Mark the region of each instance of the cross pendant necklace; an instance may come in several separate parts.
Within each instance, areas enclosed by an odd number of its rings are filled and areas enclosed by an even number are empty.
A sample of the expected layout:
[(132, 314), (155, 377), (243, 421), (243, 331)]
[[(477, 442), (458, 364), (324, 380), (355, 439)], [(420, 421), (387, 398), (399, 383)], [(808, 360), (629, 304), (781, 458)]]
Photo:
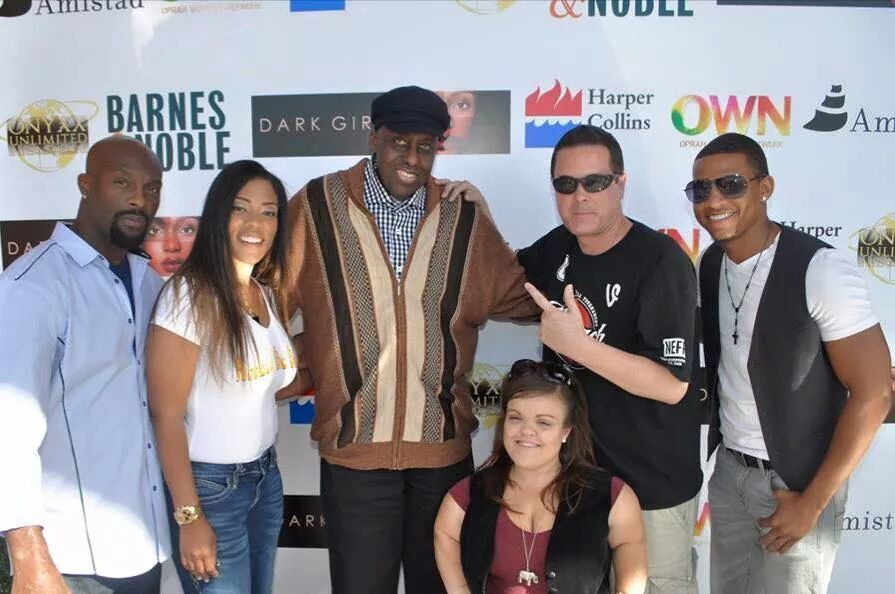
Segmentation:
[(738, 331), (738, 315), (762, 257), (768, 246), (768, 239), (774, 224), (771, 224), (767, 230), (762, 249), (759, 253), (755, 263), (753, 266), (738, 304), (734, 300), (729, 280), (728, 269), (728, 263), (729, 258), (725, 256), (723, 261), (725, 282), (731, 306), (735, 313), (734, 326), (732, 337), (734, 345), (737, 345), (739, 336)]

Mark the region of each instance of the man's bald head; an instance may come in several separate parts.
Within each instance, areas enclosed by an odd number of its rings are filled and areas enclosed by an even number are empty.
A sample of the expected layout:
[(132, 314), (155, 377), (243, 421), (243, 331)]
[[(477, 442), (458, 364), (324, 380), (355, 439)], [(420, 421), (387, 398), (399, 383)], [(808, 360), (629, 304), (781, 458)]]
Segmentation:
[(89, 149), (86, 162), (86, 174), (97, 173), (105, 167), (116, 167), (116, 161), (124, 157), (130, 157), (140, 160), (144, 160), (149, 169), (156, 168), (161, 176), (162, 166), (160, 160), (146, 145), (133, 137), (122, 135), (113, 135), (96, 142)]
[(111, 250), (136, 248), (141, 244), (148, 229), (149, 222), (154, 218), (158, 208), (162, 181), (162, 166), (157, 156), (147, 146), (131, 137), (116, 134), (97, 142), (88, 150), (86, 172), (78, 176), (78, 185), (82, 198), (75, 226), (95, 248), (103, 252), (98, 246), (111, 246)]

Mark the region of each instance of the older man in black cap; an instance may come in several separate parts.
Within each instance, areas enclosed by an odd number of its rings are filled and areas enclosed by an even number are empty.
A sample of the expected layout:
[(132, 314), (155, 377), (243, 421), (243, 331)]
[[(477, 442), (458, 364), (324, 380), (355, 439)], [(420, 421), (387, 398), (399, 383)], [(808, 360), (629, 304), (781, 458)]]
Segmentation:
[(316, 415), (311, 434), (321, 453), (321, 489), (329, 548), (332, 589), (335, 594), (395, 594), (402, 562), (407, 594), (430, 594), (444, 591), (434, 560), (433, 526), (438, 507), (449, 486), (472, 471), (470, 433), (477, 427), (466, 377), (472, 366), (479, 328), (489, 317), (531, 318), (538, 310), (523, 289), (523, 270), (488, 216), (474, 202), (442, 199), (477, 191), (469, 182), (438, 183), (431, 175), (438, 146), (450, 122), (445, 102), (431, 91), (412, 86), (396, 88), (376, 98), (372, 105), (371, 155), (349, 169), (311, 180), (290, 202), (290, 309), (303, 311), (305, 358), (316, 387)]

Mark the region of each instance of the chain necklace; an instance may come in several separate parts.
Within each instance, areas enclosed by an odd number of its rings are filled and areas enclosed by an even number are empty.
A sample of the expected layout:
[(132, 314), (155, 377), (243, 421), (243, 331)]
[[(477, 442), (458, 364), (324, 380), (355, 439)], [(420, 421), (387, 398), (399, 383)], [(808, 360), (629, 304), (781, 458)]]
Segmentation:
[(260, 317), (248, 304), (244, 304), (244, 309), (250, 318), (256, 322), (260, 324)]
[[(254, 308), (249, 302), (249, 299), (246, 299), (244, 295), (242, 301), (242, 306), (244, 310), (249, 316), (252, 319), (256, 322), (260, 324), (260, 316), (256, 312)], [(252, 284), (249, 285), (248, 289), (254, 297), (255, 294), (252, 285), (255, 281), (251, 281)]]
[(725, 256), (723, 263), (724, 267), (725, 282), (730, 303), (735, 313), (734, 327), (732, 337), (734, 344), (738, 344), (738, 315), (762, 257), (767, 248), (769, 247), (768, 242), (773, 225), (772, 223), (769, 227), (764, 240), (762, 249), (759, 253), (755, 263), (753, 266), (738, 304), (735, 303), (729, 281), (728, 268), (727, 262), (730, 258)]
[[(529, 547), (526, 536), (526, 531), (520, 527), (519, 528), (522, 535), (523, 551), (525, 559), (525, 568), (519, 570), (517, 577), (517, 583), (529, 586), (539, 583), (539, 579), (536, 573), (531, 570), (531, 558), (533, 554), (537, 537), (534, 512), (532, 512), (531, 520), (532, 536), (531, 546)], [(519, 504), (518, 493), (514, 494), (515, 506), (519, 510), (523, 509)], [(520, 510), (518, 514), (522, 515)]]
[(537, 534), (534, 530), (534, 525), (532, 525), (532, 537), (531, 548), (528, 547), (525, 529), (519, 528), (522, 534), (523, 550), (525, 557), (525, 569), (518, 572), (517, 583), (529, 586), (540, 583), (537, 574), (531, 570), (531, 557), (534, 551)]

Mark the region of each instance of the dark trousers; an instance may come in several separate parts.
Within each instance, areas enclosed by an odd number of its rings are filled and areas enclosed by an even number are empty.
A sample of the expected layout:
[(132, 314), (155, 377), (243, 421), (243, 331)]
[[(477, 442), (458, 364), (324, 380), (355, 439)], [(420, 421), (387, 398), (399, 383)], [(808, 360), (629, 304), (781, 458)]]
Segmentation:
[(141, 575), (128, 578), (110, 578), (92, 575), (63, 575), (63, 579), (73, 594), (159, 594), (161, 581), (161, 565), (159, 564), (149, 571)]
[(321, 499), (326, 522), (332, 594), (395, 594), (398, 588), (399, 572), (403, 561), (405, 594), (436, 594), (445, 592), (434, 558), (433, 535), (434, 522), (443, 497), (451, 486), (474, 470), (471, 456), (460, 462), (445, 468), (397, 470), (354, 470), (321, 461)]

